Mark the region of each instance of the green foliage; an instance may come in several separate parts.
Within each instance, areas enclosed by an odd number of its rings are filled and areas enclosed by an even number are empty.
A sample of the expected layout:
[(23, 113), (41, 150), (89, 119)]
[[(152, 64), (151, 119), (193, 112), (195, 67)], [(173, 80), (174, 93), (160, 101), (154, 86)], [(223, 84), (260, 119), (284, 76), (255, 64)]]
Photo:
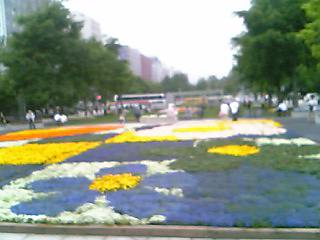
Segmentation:
[(8, 68), (8, 75), (14, 82), (14, 88), (25, 97), (28, 105), (32, 105), (38, 107), (43, 106), (51, 100), (62, 98), (70, 101), (75, 90), (71, 84), (71, 80), (64, 75), (66, 63), (70, 59), (74, 44), (79, 38), (80, 25), (73, 22), (69, 17), (69, 11), (63, 7), (60, 3), (54, 3), (49, 6), (31, 15), (18, 18), (18, 23), (25, 29), (21, 32), (15, 33), (9, 41), (8, 45), (2, 57), (3, 62)]
[(208, 83), (206, 79), (205, 78), (201, 78), (201, 80), (200, 78), (195, 86), (195, 89), (198, 90), (207, 90), (209, 86), (208, 87)]
[(164, 89), (164, 91), (168, 92), (172, 92), (185, 91), (192, 90), (192, 86), (189, 82), (188, 76), (186, 74), (180, 73), (179, 74), (175, 74), (174, 76), (170, 78), (171, 77), (166, 76), (161, 83)]
[(124, 92), (132, 75), (128, 68), (126, 63), (117, 59), (117, 55), (118, 45), (115, 39), (110, 39), (105, 46), (103, 44), (92, 39), (83, 41), (80, 37), (80, 31), (82, 27), (82, 23), (73, 21), (68, 10), (60, 2), (53, 2), (46, 7), (28, 16), (19, 17), (18, 22), (21, 26), (23, 31), (15, 33), (11, 38), (6, 48), (2, 52), (0, 60), (8, 67), (7, 75), (12, 81), (13, 89), (21, 96), (25, 99), (27, 106), (35, 109), (50, 106), (72, 106), (80, 100), (92, 100), (96, 94), (102, 95), (104, 99), (111, 96), (116, 93), (120, 94)]
[(233, 39), (235, 45), (240, 47), (239, 53), (235, 56), (238, 63), (237, 69), (240, 74), (241, 81), (248, 84), (258, 92), (267, 92), (270, 94), (279, 94), (284, 85), (289, 89), (296, 91), (297, 87), (301, 87), (303, 83), (297, 81), (296, 76), (297, 67), (302, 64), (305, 64), (306, 60), (310, 54), (307, 47), (302, 40), (296, 37), (296, 33), (302, 29), (308, 20), (301, 6), (307, 0), (299, 0), (295, 1), (285, 0), (270, 1), (258, 0), (253, 0), (251, 10), (238, 12), (238, 16), (242, 17), (247, 28), (247, 32)]
[(307, 14), (309, 18), (310, 17), (312, 21), (306, 24), (305, 28), (303, 29), (299, 32), (298, 36), (303, 38), (308, 45), (310, 46), (313, 56), (317, 58), (318, 60), (320, 57), (320, 34), (319, 30), (320, 22), (320, 1), (318, 0), (309, 0), (308, 2), (303, 5), (303, 10), (304, 8)]
[(17, 106), (16, 96), (16, 92), (13, 86), (13, 82), (4, 75), (5, 74), (0, 73), (0, 101), (1, 103), (0, 112), (3, 112), (6, 116), (6, 114), (10, 114), (12, 110), (16, 108)]

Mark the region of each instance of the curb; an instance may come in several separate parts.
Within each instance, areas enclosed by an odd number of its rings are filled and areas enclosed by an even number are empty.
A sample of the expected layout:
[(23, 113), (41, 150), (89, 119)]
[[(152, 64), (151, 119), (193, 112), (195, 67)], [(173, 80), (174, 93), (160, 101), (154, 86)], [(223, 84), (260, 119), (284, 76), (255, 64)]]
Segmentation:
[(162, 225), (134, 226), (119, 226), (89, 225), (55, 225), (33, 224), (0, 223), (0, 232), (5, 233), (43, 234), (84, 235), (118, 236), (130, 236), (153, 237), (171, 237), (196, 238), (245, 239), (320, 239), (320, 229), (310, 229), (296, 228), (292, 229), (278, 228), (274, 229), (270, 228), (222, 228), (214, 227), (192, 226), (166, 226)]

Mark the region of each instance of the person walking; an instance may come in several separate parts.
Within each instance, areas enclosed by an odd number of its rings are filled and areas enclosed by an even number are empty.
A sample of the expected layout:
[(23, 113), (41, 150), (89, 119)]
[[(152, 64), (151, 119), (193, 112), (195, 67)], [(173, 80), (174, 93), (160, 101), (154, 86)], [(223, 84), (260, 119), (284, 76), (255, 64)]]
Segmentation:
[(7, 121), (3, 113), (4, 112), (0, 112), (0, 122), (1, 126), (6, 126), (7, 122)]
[(133, 108), (133, 110), (135, 117), (138, 122), (140, 122), (141, 112), (140, 105), (135, 105)]
[(198, 111), (197, 112), (200, 119), (203, 119), (204, 115), (205, 106), (203, 104), (198, 107)]
[(232, 121), (236, 121), (238, 120), (239, 106), (240, 106), (237, 100), (236, 99), (232, 99), (234, 100), (230, 103), (230, 108), (232, 117)]
[(308, 101), (309, 110), (308, 119), (309, 122), (313, 122), (314, 124), (315, 120), (315, 116), (316, 106), (318, 105), (318, 101), (316, 99), (314, 95), (311, 95), (309, 100)]
[(121, 108), (119, 111), (120, 115), (119, 118), (119, 122), (122, 124), (124, 124), (126, 120), (125, 118), (126, 112), (128, 110), (124, 109)]
[(26, 115), (26, 118), (29, 124), (29, 128), (31, 129), (35, 129), (36, 128), (35, 125), (35, 114), (30, 110), (29, 109)]
[(226, 102), (222, 102), (220, 106), (220, 110), (219, 115), (222, 119), (223, 120), (224, 120), (228, 119), (229, 111), (229, 106)]

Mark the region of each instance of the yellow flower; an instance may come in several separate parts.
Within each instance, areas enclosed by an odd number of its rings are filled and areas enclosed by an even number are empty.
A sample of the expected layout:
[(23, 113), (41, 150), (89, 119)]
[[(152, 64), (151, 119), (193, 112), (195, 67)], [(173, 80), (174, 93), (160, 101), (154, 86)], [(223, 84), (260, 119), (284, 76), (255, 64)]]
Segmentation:
[(92, 183), (89, 187), (90, 190), (95, 190), (101, 192), (99, 193), (104, 193), (110, 191), (116, 192), (117, 191), (122, 189), (124, 190), (131, 189), (140, 184), (141, 178), (140, 176), (134, 176), (133, 177), (131, 173), (127, 173), (125, 174), (107, 175), (94, 179)]
[(224, 122), (219, 122), (215, 125), (211, 126), (198, 127), (182, 128), (174, 129), (173, 132), (185, 133), (194, 132), (217, 132), (221, 131), (230, 130), (231, 129), (230, 125), (229, 125)]
[(260, 150), (260, 149), (254, 146), (250, 146), (244, 145), (243, 146), (237, 145), (230, 145), (228, 146), (216, 147), (208, 149), (208, 153), (215, 153), (228, 155), (241, 156), (245, 156), (255, 154), (259, 152)]
[(149, 142), (170, 141), (179, 141), (180, 139), (174, 136), (156, 136), (152, 137), (144, 136), (137, 136), (135, 133), (135, 131), (128, 131), (113, 138), (109, 139), (108, 138), (105, 142), (108, 144), (119, 143), (126, 143)]
[(234, 124), (263, 124), (270, 125), (274, 127), (280, 128), (283, 126), (280, 123), (273, 120), (267, 119), (253, 119), (241, 120), (241, 119), (237, 121), (233, 121), (229, 123)]
[(0, 149), (0, 164), (24, 165), (31, 164), (52, 164), (61, 162), (69, 158), (77, 155), (83, 152), (101, 145), (101, 142), (80, 142), (76, 143), (61, 143), (39, 144), (30, 144), (22, 146), (17, 146), (8, 148)]

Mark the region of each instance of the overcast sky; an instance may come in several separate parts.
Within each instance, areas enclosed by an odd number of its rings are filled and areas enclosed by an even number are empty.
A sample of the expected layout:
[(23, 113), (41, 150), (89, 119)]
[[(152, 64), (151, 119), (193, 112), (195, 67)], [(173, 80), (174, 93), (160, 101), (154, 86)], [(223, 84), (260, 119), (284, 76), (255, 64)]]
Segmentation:
[(145, 55), (158, 57), (161, 62), (168, 66), (188, 74), (190, 82), (196, 83), (199, 78), (215, 75), (219, 78), (228, 75), (234, 63), (233, 56), (236, 50), (232, 50), (231, 42), (231, 38), (236, 36), (245, 30), (242, 20), (234, 15), (235, 11), (250, 9), (250, 0), (89, 0), (69, 0), (64, 5), (72, 11), (77, 11), (81, 12), (97, 21), (101, 24), (102, 33), (112, 37), (118, 38), (120, 43), (137, 49)]

